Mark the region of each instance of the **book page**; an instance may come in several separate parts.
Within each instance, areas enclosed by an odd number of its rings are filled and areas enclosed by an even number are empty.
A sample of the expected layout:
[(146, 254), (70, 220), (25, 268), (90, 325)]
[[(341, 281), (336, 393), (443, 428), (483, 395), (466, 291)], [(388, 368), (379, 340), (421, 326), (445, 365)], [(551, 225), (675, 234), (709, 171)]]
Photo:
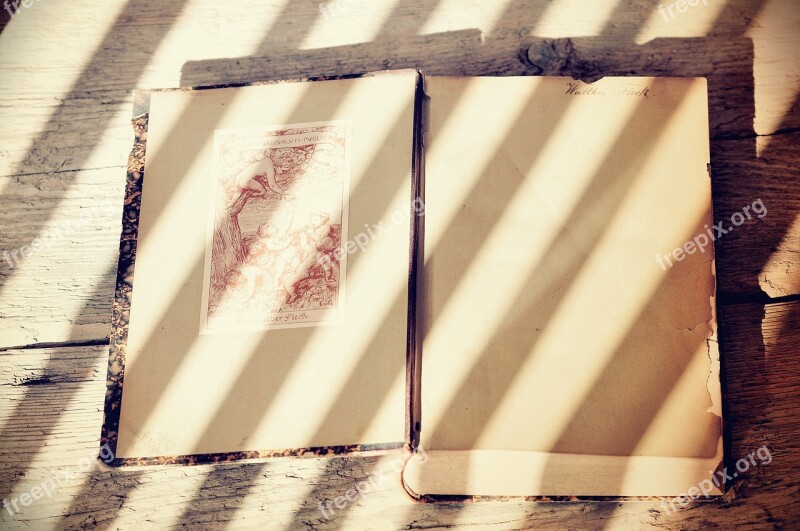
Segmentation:
[(152, 93), (117, 455), (123, 458), (396, 443), (406, 440), (406, 362), (410, 228), (415, 213), (411, 205), (416, 72), (343, 80), (277, 84), (220, 89)]
[[(421, 445), (429, 454), (467, 451), (530, 452), (539, 455), (630, 456), (699, 459), (693, 466), (671, 469), (696, 471), (720, 461), (721, 414), (714, 300), (715, 292), (706, 92), (705, 79), (607, 78), (589, 85), (569, 78), (432, 78), (425, 80), (430, 109), (425, 178), (426, 217), (418, 326), (422, 327)], [(532, 459), (524, 494), (587, 494), (570, 490), (554, 460)], [(489, 483), (468, 484), (469, 459), (449, 468), (449, 493), (472, 494)], [(616, 475), (591, 494), (636, 493), (637, 488)], [(496, 485), (510, 485), (496, 461), (480, 458), (495, 467)], [(624, 475), (628, 461), (608, 469)], [(693, 482), (678, 478), (665, 488)], [(417, 475), (424, 485), (425, 467)]]

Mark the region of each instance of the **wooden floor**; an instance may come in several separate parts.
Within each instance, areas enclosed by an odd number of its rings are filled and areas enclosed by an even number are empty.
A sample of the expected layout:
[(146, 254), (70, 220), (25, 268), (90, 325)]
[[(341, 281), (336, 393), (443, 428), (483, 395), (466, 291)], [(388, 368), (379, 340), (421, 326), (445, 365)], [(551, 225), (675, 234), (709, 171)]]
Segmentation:
[[(794, 0), (702, 0), (692, 6), (630, 0), (330, 0), (321, 14), (318, 0), (169, 1), (121, 0), (36, 0), (10, 18), (4, 11), (0, 52), (0, 253), (36, 243), (33, 251), (17, 263), (11, 255), (0, 264), (0, 497), (19, 504), (0, 511), (1, 529), (121, 528), (414, 529), (546, 529), (731, 528), (735, 523), (752, 529), (800, 529), (800, 78), (800, 5)], [(711, 108), (714, 211), (718, 222), (761, 198), (769, 215), (747, 223), (718, 241), (717, 262), (726, 428), (734, 461), (765, 445), (774, 459), (742, 474), (726, 499), (668, 512), (659, 502), (482, 500), (471, 503), (419, 504), (404, 495), (396, 470), (399, 454), (329, 459), (289, 459), (210, 466), (109, 469), (96, 463), (104, 394), (105, 367), (127, 155), (133, 138), (129, 122), (132, 89), (341, 74), (416, 66), (431, 74), (477, 75), (572, 74), (587, 78), (628, 74), (708, 77)], [(334, 514), (318, 512), (318, 502), (340, 497), (362, 480), (370, 480), (370, 490)]]

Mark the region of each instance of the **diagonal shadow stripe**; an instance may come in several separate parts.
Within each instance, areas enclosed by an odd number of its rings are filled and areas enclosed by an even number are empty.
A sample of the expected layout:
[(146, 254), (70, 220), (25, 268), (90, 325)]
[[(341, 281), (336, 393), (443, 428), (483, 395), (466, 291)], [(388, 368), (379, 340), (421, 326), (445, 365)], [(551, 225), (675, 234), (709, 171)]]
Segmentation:
[(3, 9), (0, 13), (0, 34), (2, 34), (5, 30), (12, 17), (12, 16), (7, 10)]
[[(250, 500), (257, 481), (264, 477), (270, 478), (270, 462), (217, 463), (203, 479), (202, 484), (193, 496), (188, 499), (176, 523), (183, 527), (189, 522), (194, 526), (222, 526), (235, 521), (237, 512)], [(282, 503), (284, 498), (291, 496), (290, 490), (270, 489), (261, 498), (260, 504)], [(230, 488), (232, 484), (236, 485), (235, 491)]]

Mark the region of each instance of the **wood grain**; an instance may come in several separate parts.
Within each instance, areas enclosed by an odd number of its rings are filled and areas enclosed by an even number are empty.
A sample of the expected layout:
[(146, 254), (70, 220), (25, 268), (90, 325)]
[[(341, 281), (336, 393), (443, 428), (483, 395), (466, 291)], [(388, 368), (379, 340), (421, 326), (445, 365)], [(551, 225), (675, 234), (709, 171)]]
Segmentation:
[[(319, 529), (568, 528), (792, 528), (800, 521), (800, 360), (800, 302), (734, 304), (800, 295), (800, 177), (799, 173), (800, 11), (793, 0), (728, 0), (661, 20), (654, 3), (610, 0), (589, 3), (537, 0), (412, 0), (359, 2), (329, 18), (320, 15), (319, 2), (175, 0), (171, 2), (77, 0), (67, 3), (36, 2), (0, 26), (0, 252), (17, 250), (40, 238), (40, 248), (15, 267), (0, 259), (0, 496), (16, 497), (61, 472), (77, 475), (15, 516), (0, 508), (0, 526), (23, 529), (119, 527)], [(342, 74), (406, 66), (449, 75), (656, 75), (707, 76), (709, 83), (715, 221), (725, 220), (760, 197), (769, 212), (764, 218), (751, 220), (716, 242), (725, 405), (730, 455), (737, 459), (766, 444), (774, 461), (748, 471), (733, 501), (698, 504), (668, 515), (658, 503), (581, 501), (550, 504), (513, 499), (419, 505), (406, 497), (393, 470), (398, 455), (326, 459), (284, 459), (213, 466), (110, 469), (98, 464), (81, 473), (82, 458), (98, 449), (107, 351), (103, 345), (41, 348), (49, 343), (101, 343), (108, 336), (126, 163), (133, 136), (129, 122), (132, 89)], [(342, 496), (359, 481), (374, 479), (374, 488), (327, 519), (316, 504)], [(23, 344), (40, 348), (8, 349)]]

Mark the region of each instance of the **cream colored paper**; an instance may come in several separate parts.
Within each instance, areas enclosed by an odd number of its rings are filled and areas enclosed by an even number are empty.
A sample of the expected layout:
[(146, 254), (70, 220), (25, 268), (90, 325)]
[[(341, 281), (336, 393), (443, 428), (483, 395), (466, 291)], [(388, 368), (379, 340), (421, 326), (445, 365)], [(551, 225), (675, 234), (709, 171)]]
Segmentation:
[[(431, 116), (426, 155), (425, 253), (418, 326), (422, 326), (421, 446), (431, 454), (453, 454), (442, 468), (436, 458), (408, 473), (410, 487), (420, 493), (500, 494), (505, 480), (514, 494), (654, 494), (659, 488), (639, 480), (661, 457), (688, 461), (671, 469), (680, 475), (662, 483), (663, 495), (696, 484), (720, 459), (721, 418), (714, 299), (713, 246), (661, 267), (657, 260), (712, 227), (706, 87), (705, 79), (606, 78), (589, 85), (567, 78), (425, 78)], [(590, 471), (552, 466), (570, 455), (616, 458), (612, 467)], [(532, 459), (468, 459), (469, 451), (532, 453)], [(588, 490), (580, 474), (607, 474)], [(523, 486), (511, 487), (509, 481), (519, 473), (528, 474)], [(495, 485), (468, 479), (493, 476)], [(550, 467), (539, 457), (551, 455)]]
[[(405, 440), (405, 374), (407, 327), (409, 233), (415, 77), (413, 73), (351, 80), (285, 84), (199, 91), (159, 92), (152, 94), (145, 173), (117, 457), (137, 457), (398, 442)], [(199, 334), (211, 192), (214, 132), (323, 122), (349, 123), (349, 192), (343, 212), (348, 212), (349, 236), (343, 244), (346, 254), (346, 292), (339, 322), (321, 326)], [(380, 223), (389, 231), (371, 230)]]
[(724, 476), (721, 471), (715, 472), (719, 459), (654, 456), (604, 456), (526, 451), (505, 451), (482, 450), (456, 451), (426, 451), (425, 459), (411, 459), (404, 471), (404, 480), (413, 492), (443, 495), (516, 496), (546, 495), (551, 496), (681, 496), (691, 492), (693, 496), (703, 498), (720, 494)]

